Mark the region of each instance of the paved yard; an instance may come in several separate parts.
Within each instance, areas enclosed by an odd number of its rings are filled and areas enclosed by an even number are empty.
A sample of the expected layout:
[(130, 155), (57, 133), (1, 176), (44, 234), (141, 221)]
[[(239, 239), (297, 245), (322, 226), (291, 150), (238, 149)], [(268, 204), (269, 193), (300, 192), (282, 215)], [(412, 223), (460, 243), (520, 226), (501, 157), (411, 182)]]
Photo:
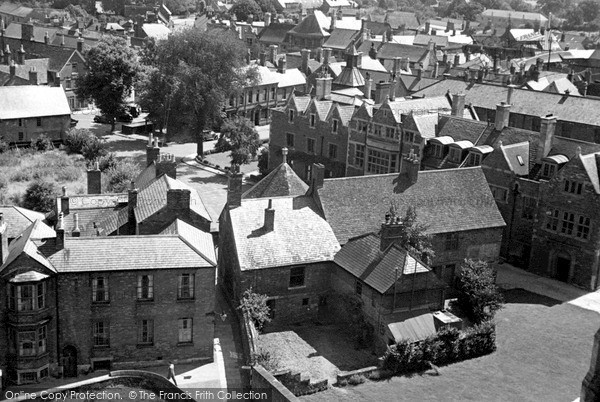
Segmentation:
[(594, 334), (600, 326), (600, 315), (595, 312), (520, 289), (513, 289), (505, 292), (507, 304), (497, 315), (497, 338), (498, 350), (490, 355), (440, 368), (440, 377), (427, 373), (410, 377), (395, 377), (385, 382), (370, 382), (354, 387), (336, 388), (304, 398), (308, 400), (344, 401), (387, 400), (409, 401), (572, 401), (578, 397), (582, 381), (589, 367)]
[(336, 374), (340, 371), (346, 371), (371, 366), (377, 364), (377, 356), (366, 350), (355, 350), (353, 346), (354, 342), (344, 328), (337, 325), (330, 325), (316, 326), (312, 324), (296, 327), (293, 331), (274, 332), (260, 335), (259, 340), (259, 348), (269, 351), (278, 363), (280, 369), (290, 368), (295, 371), (300, 371), (304, 377), (317, 381), (328, 379), (330, 384), (336, 383)]

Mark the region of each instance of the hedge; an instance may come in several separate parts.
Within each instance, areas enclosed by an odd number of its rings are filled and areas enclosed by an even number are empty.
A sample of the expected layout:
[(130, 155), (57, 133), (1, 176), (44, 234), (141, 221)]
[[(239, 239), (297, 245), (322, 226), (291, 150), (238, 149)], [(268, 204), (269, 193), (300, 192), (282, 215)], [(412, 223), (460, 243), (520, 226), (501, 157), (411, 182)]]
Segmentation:
[(430, 364), (440, 366), (489, 354), (496, 351), (495, 324), (489, 320), (476, 326), (463, 331), (452, 328), (444, 329), (420, 342), (401, 341), (395, 345), (389, 346), (381, 360), (382, 369), (391, 371), (395, 374), (406, 374), (423, 371), (431, 368)]

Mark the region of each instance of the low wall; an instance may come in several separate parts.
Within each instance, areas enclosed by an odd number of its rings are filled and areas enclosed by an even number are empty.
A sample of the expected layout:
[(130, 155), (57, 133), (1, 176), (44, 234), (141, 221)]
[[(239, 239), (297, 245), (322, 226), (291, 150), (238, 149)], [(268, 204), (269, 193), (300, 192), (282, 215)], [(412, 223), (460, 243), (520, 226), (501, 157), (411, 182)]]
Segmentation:
[(337, 376), (337, 383), (338, 385), (343, 384), (343, 382), (348, 380), (351, 377), (355, 375), (361, 375), (367, 377), (372, 373), (373, 373), (379, 370), (379, 368), (375, 366), (371, 366), (365, 368), (349, 371), (343, 371), (338, 373)]
[(274, 402), (297, 401), (299, 400), (295, 395), (270, 373), (260, 365), (256, 365), (252, 367), (251, 382), (251, 386), (254, 391), (259, 392), (262, 390), (268, 390), (267, 392), (271, 393), (271, 401)]

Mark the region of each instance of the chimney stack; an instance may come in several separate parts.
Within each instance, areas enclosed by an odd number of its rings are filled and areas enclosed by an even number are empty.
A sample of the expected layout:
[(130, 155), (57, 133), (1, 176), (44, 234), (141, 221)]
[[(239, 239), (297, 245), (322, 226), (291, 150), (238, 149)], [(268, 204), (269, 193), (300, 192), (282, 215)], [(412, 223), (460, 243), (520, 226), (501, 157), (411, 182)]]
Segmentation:
[(260, 66), (266, 66), (266, 53), (265, 51), (261, 51), (259, 55), (259, 62)]
[(316, 80), (316, 96), (317, 100), (330, 99), (331, 95), (332, 84), (333, 78), (326, 74), (325, 76), (317, 77)]
[(4, 264), (7, 259), (9, 252), (8, 241), (7, 224), (5, 220), (2, 212), (0, 212), (0, 265)]
[(541, 163), (542, 159), (548, 155), (552, 146), (554, 136), (557, 122), (557, 117), (551, 114), (541, 117), (540, 126), (540, 133), (538, 145), (538, 150), (536, 154), (536, 163)]
[(60, 212), (58, 216), (58, 220), (56, 228), (56, 237), (55, 246), (56, 250), (61, 250), (64, 248), (65, 236), (64, 221), (64, 217), (63, 212)]
[(287, 164), (287, 161), (288, 149), (289, 148), (285, 147), (281, 149), (282, 155), (282, 162), (283, 164)]
[(17, 64), (22, 65), (26, 64), (25, 63), (25, 52), (24, 48), (22, 43), (18, 51), (17, 52)]
[(158, 138), (154, 138), (152, 133), (150, 133), (148, 139), (148, 143), (146, 151), (146, 156), (147, 166), (149, 166), (158, 160), (160, 153), (160, 149), (158, 145)]
[(179, 212), (185, 212), (189, 211), (191, 204), (191, 191), (188, 189), (168, 189), (167, 194), (167, 206), (169, 210)]
[(87, 171), (87, 194), (102, 194), (101, 185), (101, 180), (102, 174), (99, 168), (99, 163), (95, 161), (94, 167)]
[(74, 223), (74, 227), (72, 233), (72, 237), (80, 237), (81, 235), (80, 229), (79, 226), (79, 222), (78, 213), (74, 213), (73, 215)]
[(508, 84), (507, 98), (506, 102), (508, 105), (512, 105), (512, 98), (514, 93), (514, 89), (518, 87), (517, 86), (513, 84), (509, 85)]
[(167, 154), (160, 154), (156, 162), (156, 177), (160, 177), (164, 174), (176, 180), (176, 169), (177, 165), (176, 160), (174, 155), (166, 153)]
[(269, 61), (274, 65), (276, 65), (278, 52), (278, 46), (276, 45), (270, 45), (269, 48)]
[(310, 191), (312, 195), (319, 189), (323, 187), (324, 179), (324, 171), (325, 169), (323, 164), (317, 163), (313, 163), (312, 167), (311, 178)]
[(424, 33), (427, 34), (429, 34), (430, 30), (430, 23), (429, 21), (425, 23)]
[(83, 52), (84, 38), (80, 36), (77, 41), (77, 51), (82, 52)]
[(452, 116), (463, 117), (465, 105), (465, 99), (466, 95), (463, 93), (452, 94), (452, 99), (451, 114)]
[(311, 50), (309, 49), (302, 49), (301, 52), (301, 71), (306, 75), (308, 75), (308, 65), (310, 57)]
[(401, 218), (391, 213), (386, 213), (385, 220), (381, 225), (380, 240), (380, 250), (383, 251), (387, 249), (390, 245), (396, 242), (401, 239), (402, 233), (404, 228), (402, 222)]
[(437, 78), (439, 74), (439, 63), (436, 61), (434, 65), (433, 76), (433, 78)]
[(286, 55), (284, 55), (279, 59), (279, 63), (278, 69), (279, 73), (284, 74), (285, 74), (287, 66), (287, 64)]
[(5, 48), (3, 52), (4, 53), (3, 58), (3, 63), (6, 65), (10, 65), (11, 57), (11, 52), (9, 44), (6, 44)]
[(29, 81), (31, 85), (38, 85), (38, 75), (35, 66), (32, 66), (29, 72)]
[(507, 128), (509, 123), (510, 109), (510, 105), (505, 102), (501, 102), (501, 103), (497, 105), (495, 119), (495, 129), (499, 131), (503, 130), (506, 126)]
[(46, 31), (44, 37), (44, 42), (45, 44), (49, 44), (50, 40), (49, 34), (48, 31)]
[(337, 18), (336, 14), (335, 9), (331, 11), (330, 18), (330, 32), (336, 29), (336, 22)]
[(381, 81), (377, 83), (376, 84), (375, 95), (375, 99), (374, 100), (376, 104), (380, 104), (384, 102), (385, 99), (389, 97), (390, 91), (390, 82), (385, 82)]
[(251, 50), (249, 49), (247, 49), (245, 60), (246, 64), (249, 65), (251, 60)]
[(460, 54), (455, 54), (454, 57), (454, 61), (453, 66), (455, 67), (459, 65), (460, 63)]
[(67, 190), (65, 186), (63, 186), (62, 189), (62, 195), (60, 199), (60, 211), (65, 214), (69, 214), (69, 198), (67, 194)]
[(329, 62), (331, 57), (332, 49), (330, 48), (323, 48), (323, 59), (322, 64), (329, 65)]
[(274, 230), (275, 211), (272, 206), (272, 199), (269, 199), (268, 206), (265, 210), (264, 221), (264, 228), (266, 232), (270, 232)]
[(373, 81), (371, 77), (369, 72), (367, 72), (366, 75), (364, 90), (364, 98), (367, 99), (371, 99), (371, 94)]
[(128, 201), (127, 205), (128, 213), (128, 218), (129, 234), (138, 234), (137, 226), (137, 222), (135, 216), (135, 209), (137, 206), (138, 194), (138, 190), (135, 186), (135, 182), (132, 181), (128, 190)]
[(477, 81), (478, 83), (482, 83), (483, 82), (484, 72), (482, 68), (480, 68), (477, 72)]
[(316, 49), (315, 58), (315, 60), (322, 63), (323, 53), (323, 49), (320, 47)]
[(392, 75), (396, 77), (400, 75), (401, 67), (401, 58), (399, 57), (394, 57), (393, 62), (393, 64)]
[(230, 173), (228, 181), (227, 200), (227, 205), (228, 209), (232, 209), (241, 206), (242, 192), (242, 180), (243, 174), (239, 173)]
[(406, 175), (408, 179), (408, 185), (414, 185), (418, 180), (418, 175), (420, 167), (420, 162), (418, 156), (414, 152), (412, 148), (408, 156), (404, 157), (404, 162), (406, 165)]
[(271, 24), (271, 20), (272, 16), (270, 12), (266, 12), (265, 14), (264, 12), (264, 23), (265, 27), (267, 27)]
[(397, 82), (395, 78), (394, 78), (391, 83), (390, 85), (389, 96), (390, 101), (395, 101), (395, 97), (396, 91)]
[(15, 76), (16, 74), (16, 67), (15, 62), (11, 60), (10, 63), (9, 69), (9, 73), (11, 76)]
[(22, 23), (21, 26), (21, 40), (24, 41), (33, 41), (34, 37), (34, 27), (32, 23)]

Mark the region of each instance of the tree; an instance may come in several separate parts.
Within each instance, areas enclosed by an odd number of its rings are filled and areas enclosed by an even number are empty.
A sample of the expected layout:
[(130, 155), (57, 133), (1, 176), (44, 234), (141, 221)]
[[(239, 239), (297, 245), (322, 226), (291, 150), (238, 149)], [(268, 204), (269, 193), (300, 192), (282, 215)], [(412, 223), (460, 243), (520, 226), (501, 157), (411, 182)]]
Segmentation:
[(268, 173), (269, 149), (267, 144), (261, 148), (261, 149), (259, 153), (258, 160), (258, 166), (259, 172), (262, 176), (263, 175), (269, 174)]
[(133, 51), (122, 38), (114, 36), (104, 36), (95, 47), (90, 49), (86, 54), (86, 59), (88, 67), (88, 72), (77, 79), (76, 93), (81, 99), (92, 98), (102, 113), (112, 119), (111, 131), (114, 131), (116, 117), (123, 113), (127, 104), (126, 98), (130, 95), (139, 70), (137, 59)]
[(256, 156), (257, 151), (260, 146), (260, 138), (251, 121), (246, 118), (236, 116), (232, 119), (226, 119), (221, 128), (221, 136), (218, 141), (223, 141), (228, 143), (231, 150), (230, 155), (232, 166), (237, 166), (249, 163), (251, 158)]
[(540, 10), (546, 14), (551, 13), (557, 15), (561, 14), (564, 9), (565, 9), (570, 2), (567, 0), (538, 0), (537, 3)]
[(388, 214), (386, 214), (386, 221), (399, 221), (400, 225), (400, 231), (394, 235), (398, 236), (396, 243), (417, 255), (420, 260), (429, 265), (434, 258), (434, 253), (431, 242), (431, 237), (426, 234), (427, 226), (417, 222), (417, 213), (414, 207), (409, 207), (406, 212), (404, 218), (398, 218), (396, 205), (392, 205)]
[(503, 297), (495, 283), (496, 277), (496, 271), (484, 261), (474, 261), (469, 259), (464, 261), (461, 265), (461, 269), (457, 281), (456, 289), (458, 293), (457, 303), (459, 308), (475, 323), (480, 323), (487, 320), (492, 319), (496, 312), (503, 307)]
[(122, 160), (118, 160), (113, 162), (111, 166), (106, 169), (106, 191), (112, 193), (119, 193), (127, 191), (132, 181), (137, 177), (140, 172), (139, 165), (130, 159), (126, 159)]
[(262, 18), (262, 11), (260, 7), (255, 0), (239, 0), (231, 8), (229, 13), (235, 14), (238, 21), (246, 21), (249, 15), (253, 15), (254, 19), (258, 19)]
[(55, 185), (51, 182), (36, 181), (30, 184), (27, 188), (24, 196), (22, 200), (22, 207), (36, 211), (43, 212), (49, 212), (54, 208), (55, 200), (57, 196)]
[(258, 330), (262, 330), (265, 324), (271, 321), (270, 314), (270, 309), (267, 304), (268, 295), (254, 293), (251, 287), (244, 292), (238, 309), (247, 314), (256, 326)]
[(272, 16), (275, 16), (276, 12), (276, 10), (274, 6), (272, 1), (266, 0), (255, 0), (256, 3), (260, 8), (263, 14), (264, 13), (268, 12), (272, 14)]
[(581, 10), (583, 17), (584, 21), (588, 23), (596, 19), (600, 12), (600, 4), (595, 0), (583, 0), (576, 6)]

